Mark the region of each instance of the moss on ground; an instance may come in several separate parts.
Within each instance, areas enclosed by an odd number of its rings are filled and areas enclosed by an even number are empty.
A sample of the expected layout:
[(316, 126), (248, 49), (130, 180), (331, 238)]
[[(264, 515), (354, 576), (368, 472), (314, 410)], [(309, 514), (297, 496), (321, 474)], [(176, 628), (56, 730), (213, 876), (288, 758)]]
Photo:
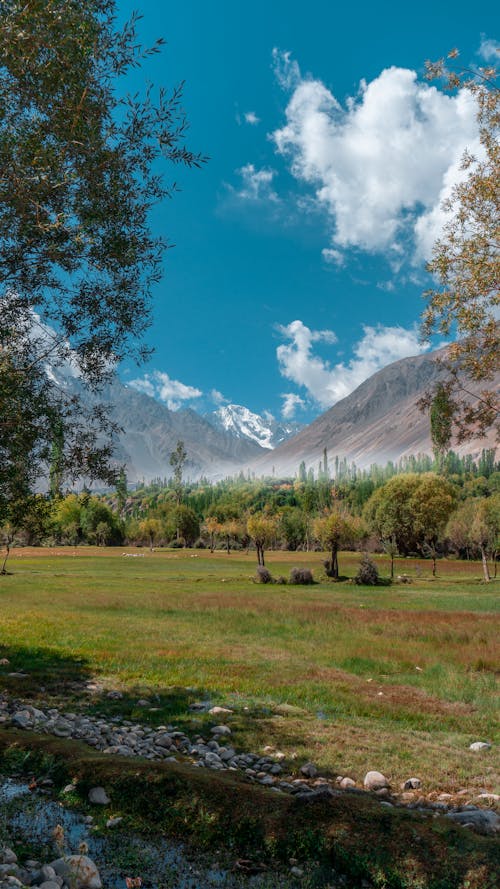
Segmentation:
[(368, 797), (347, 793), (333, 799), (309, 804), (248, 783), (242, 775), (195, 768), (183, 763), (160, 763), (103, 755), (80, 743), (0, 729), (0, 767), (4, 772), (15, 770), (30, 775), (50, 775), (59, 791), (70, 778), (77, 778), (76, 792), (83, 807), (88, 807), (87, 794), (91, 786), (103, 784), (110, 797), (113, 814), (125, 816), (127, 826), (140, 832), (155, 833), (184, 841), (199, 851), (223, 847), (229, 859), (249, 857), (279, 866), (294, 858), (303, 863), (332, 868), (347, 875), (349, 887), (358, 889), (363, 878), (379, 889), (495, 889), (500, 878), (498, 840), (478, 836), (441, 819), (424, 818), (406, 810), (385, 808)]

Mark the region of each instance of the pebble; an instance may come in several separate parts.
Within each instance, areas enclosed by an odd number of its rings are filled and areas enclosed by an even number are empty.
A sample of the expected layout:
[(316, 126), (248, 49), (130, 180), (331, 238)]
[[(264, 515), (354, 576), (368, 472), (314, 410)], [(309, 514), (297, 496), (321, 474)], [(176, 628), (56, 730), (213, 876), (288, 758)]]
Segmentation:
[(88, 795), (89, 802), (95, 805), (102, 805), (104, 806), (109, 804), (110, 800), (104, 788), (99, 786), (90, 789)]
[(389, 787), (389, 783), (386, 777), (378, 771), (373, 770), (366, 773), (363, 784), (366, 791), (379, 791)]

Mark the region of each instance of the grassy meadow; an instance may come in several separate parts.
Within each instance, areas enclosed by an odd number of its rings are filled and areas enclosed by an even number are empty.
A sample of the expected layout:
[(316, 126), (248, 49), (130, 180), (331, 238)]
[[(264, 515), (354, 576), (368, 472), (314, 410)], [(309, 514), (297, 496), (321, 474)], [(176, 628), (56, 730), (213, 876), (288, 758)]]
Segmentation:
[[(77, 695), (75, 681), (95, 679), (104, 687), (100, 694), (78, 694), (78, 704), (100, 712), (119, 712), (129, 718), (173, 723), (192, 732), (214, 722), (211, 716), (190, 713), (189, 703), (205, 699), (235, 709), (230, 719), (235, 747), (257, 751), (269, 744), (282, 751), (293, 765), (311, 759), (331, 775), (348, 775), (361, 781), (367, 769), (379, 769), (396, 784), (413, 775), (421, 778), (425, 790), (457, 791), (463, 788), (498, 790), (498, 684), (499, 657), (498, 582), (482, 584), (480, 564), (440, 561), (436, 579), (431, 578), (431, 562), (397, 559), (396, 574), (407, 573), (413, 582), (370, 588), (324, 580), (311, 587), (254, 584), (255, 554), (170, 550), (160, 551), (67, 547), (51, 550), (15, 549), (6, 576), (0, 578), (0, 657), (7, 657), (11, 664), (0, 667), (0, 686), (45, 699)], [(268, 553), (266, 561), (274, 576), (287, 575), (293, 565), (308, 565), (319, 579), (323, 571), (321, 553)], [(342, 553), (339, 560), (341, 573), (351, 578), (356, 572), (360, 554)], [(494, 742), (492, 750), (478, 754), (467, 748), (476, 739)], [(124, 699), (114, 702), (105, 697), (108, 689), (121, 689)], [(388, 576), (388, 560), (378, 556), (380, 574)], [(9, 671), (27, 670), (28, 679), (9, 678)], [(149, 707), (136, 706), (141, 696), (150, 699)]]

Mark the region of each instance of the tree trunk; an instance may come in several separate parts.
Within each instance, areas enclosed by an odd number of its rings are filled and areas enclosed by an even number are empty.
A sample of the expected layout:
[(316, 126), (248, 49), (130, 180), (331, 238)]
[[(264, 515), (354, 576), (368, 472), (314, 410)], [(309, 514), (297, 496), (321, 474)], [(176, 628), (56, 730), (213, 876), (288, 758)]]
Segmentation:
[(226, 540), (227, 552), (228, 556), (230, 553), (230, 540), (229, 536), (226, 536)]
[(7, 561), (9, 557), (10, 551), (10, 542), (6, 542), (5, 546), (6, 550), (6, 552), (5, 556), (0, 573), (0, 575), (5, 575), (7, 574), (6, 567)]
[(394, 577), (394, 555), (395, 554), (391, 553), (391, 571), (390, 573), (391, 581)]
[(485, 548), (481, 545), (480, 549), (481, 551), (482, 562), (484, 581), (489, 583), (490, 577)]
[(332, 548), (331, 557), (331, 561), (332, 577), (337, 580), (339, 575), (338, 567), (338, 563), (337, 550)]

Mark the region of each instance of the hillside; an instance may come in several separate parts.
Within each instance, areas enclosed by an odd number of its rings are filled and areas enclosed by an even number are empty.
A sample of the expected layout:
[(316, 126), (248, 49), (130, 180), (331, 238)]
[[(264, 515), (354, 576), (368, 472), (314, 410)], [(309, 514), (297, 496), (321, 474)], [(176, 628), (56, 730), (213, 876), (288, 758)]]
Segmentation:
[[(429, 386), (438, 380), (441, 372), (435, 360), (443, 351), (398, 360), (384, 368), (365, 381), (351, 394), (337, 403), (294, 437), (283, 443), (270, 454), (258, 459), (252, 467), (257, 474), (271, 473), (273, 466), (277, 474), (295, 474), (301, 462), (316, 468), (326, 446), (330, 456), (344, 457), (362, 467), (375, 463), (383, 464), (390, 460), (396, 460), (405, 455), (432, 452), (428, 415), (419, 410), (417, 403)], [(483, 447), (495, 447), (495, 437), (492, 431), (486, 439), (476, 439), (455, 448), (459, 453), (470, 453), (476, 457)], [(495, 384), (500, 387), (500, 373)]]

